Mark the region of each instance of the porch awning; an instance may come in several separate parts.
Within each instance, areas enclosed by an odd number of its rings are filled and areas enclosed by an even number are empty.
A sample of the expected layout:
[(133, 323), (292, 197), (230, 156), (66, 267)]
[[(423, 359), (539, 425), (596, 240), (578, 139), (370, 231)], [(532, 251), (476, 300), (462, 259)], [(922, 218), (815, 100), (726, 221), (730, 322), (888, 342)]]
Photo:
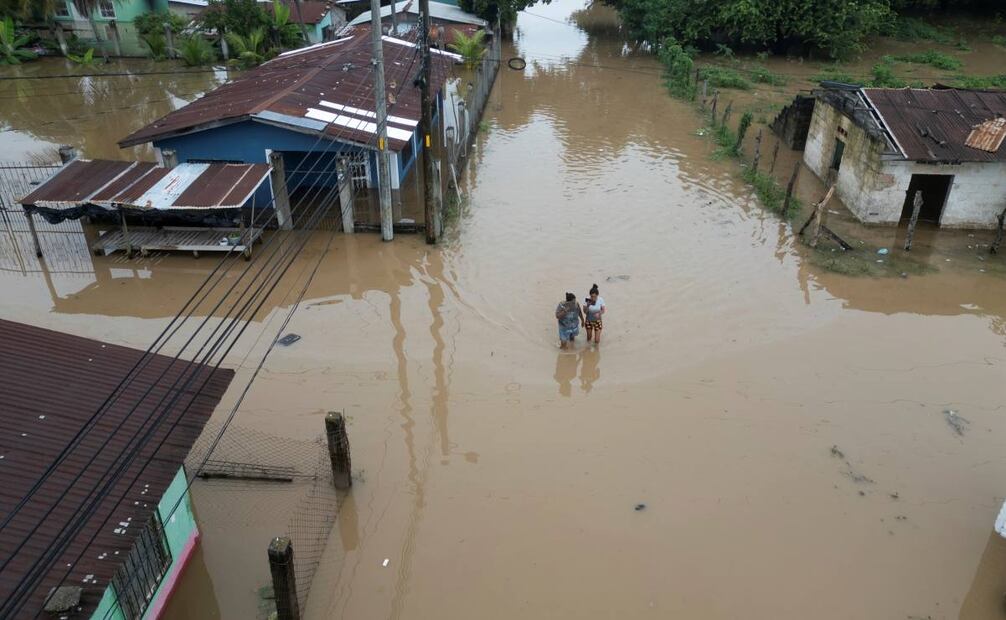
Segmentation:
[(269, 176), (271, 168), (268, 164), (192, 163), (180, 164), (171, 169), (146, 162), (127, 162), (103, 160), (74, 160), (18, 202), (29, 209), (52, 210), (67, 210), (91, 205), (111, 210), (126, 209), (169, 211), (180, 210), (234, 209), (242, 207)]

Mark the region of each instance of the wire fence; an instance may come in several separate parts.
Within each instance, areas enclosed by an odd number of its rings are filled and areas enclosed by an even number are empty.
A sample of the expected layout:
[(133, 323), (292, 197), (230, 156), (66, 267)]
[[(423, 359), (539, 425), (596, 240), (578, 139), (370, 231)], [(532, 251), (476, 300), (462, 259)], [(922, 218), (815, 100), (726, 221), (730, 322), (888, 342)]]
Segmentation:
[(312, 441), (281, 437), (249, 428), (228, 426), (201, 471), (199, 466), (207, 456), (221, 427), (208, 425), (186, 459), (186, 467), (190, 475), (213, 481), (215, 491), (264, 493), (281, 488), (290, 489), (293, 497), (285, 495), (285, 501), (293, 500), (293, 508), (283, 530), (275, 533), (289, 537), (294, 551), (294, 568), (300, 605), (304, 608), (319, 564), (338, 513), (339, 501), (333, 478), (325, 435), (321, 435)]
[(0, 271), (24, 274), (44, 272), (66, 274), (93, 275), (93, 264), (80, 220), (67, 220), (58, 224), (51, 224), (39, 217), (33, 218), (45, 259), (45, 266), (36, 258), (26, 213), (18, 201), (52, 176), (61, 168), (60, 164), (39, 164), (27, 162), (0, 162)]

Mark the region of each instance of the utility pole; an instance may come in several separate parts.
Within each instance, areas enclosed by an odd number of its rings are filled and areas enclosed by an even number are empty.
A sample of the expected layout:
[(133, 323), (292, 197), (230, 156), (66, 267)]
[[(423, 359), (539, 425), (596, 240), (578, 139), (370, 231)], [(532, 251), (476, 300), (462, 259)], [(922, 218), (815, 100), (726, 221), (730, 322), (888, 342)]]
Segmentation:
[(396, 4), (397, 0), (391, 0), (390, 5), (390, 25), (391, 29), (390, 32), (391, 36), (397, 36), (397, 25), (396, 8)]
[(393, 231), (391, 193), (387, 135), (387, 99), (385, 84), (380, 0), (371, 0), (372, 54), (372, 63), (374, 67), (374, 90), (378, 145), (377, 156), (382, 240), (387, 241), (393, 240)]
[(311, 44), (307, 30), (302, 16), (300, 0), (294, 0), (294, 5), (298, 22), (299, 22), (301, 32), (304, 39), (304, 44), (307, 45)]
[(429, 0), (420, 0), (420, 38), (422, 54), (421, 99), (421, 120), (420, 127), (423, 143), (423, 162), (425, 225), (426, 243), (433, 244), (437, 243), (436, 217), (439, 205), (439, 198), (435, 195), (434, 182), (435, 168), (433, 159), (431, 82), (432, 78), (432, 67), (430, 45), (430, 29)]

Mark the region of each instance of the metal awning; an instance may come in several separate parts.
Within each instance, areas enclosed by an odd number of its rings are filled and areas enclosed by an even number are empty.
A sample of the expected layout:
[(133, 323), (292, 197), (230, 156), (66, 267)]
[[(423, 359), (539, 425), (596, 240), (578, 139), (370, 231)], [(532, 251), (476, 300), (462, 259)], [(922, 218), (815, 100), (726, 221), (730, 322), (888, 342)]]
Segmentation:
[(269, 176), (272, 167), (266, 164), (242, 164), (214, 163), (206, 164), (184, 163), (169, 169), (152, 163), (99, 160), (74, 160), (18, 202), (26, 207), (59, 210), (91, 205), (108, 209), (175, 210), (233, 209), (242, 207)]

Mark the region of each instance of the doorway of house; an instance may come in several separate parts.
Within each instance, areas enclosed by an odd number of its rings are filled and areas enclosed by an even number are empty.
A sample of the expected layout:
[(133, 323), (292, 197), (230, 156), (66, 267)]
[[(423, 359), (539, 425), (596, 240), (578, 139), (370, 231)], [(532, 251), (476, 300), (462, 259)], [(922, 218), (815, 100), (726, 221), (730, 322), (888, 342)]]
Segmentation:
[(920, 211), (919, 220), (938, 224), (950, 190), (954, 176), (950, 175), (922, 174), (913, 174), (906, 195), (902, 215), (902, 220), (910, 219), (913, 209), (914, 197), (917, 191), (921, 191), (923, 203)]

